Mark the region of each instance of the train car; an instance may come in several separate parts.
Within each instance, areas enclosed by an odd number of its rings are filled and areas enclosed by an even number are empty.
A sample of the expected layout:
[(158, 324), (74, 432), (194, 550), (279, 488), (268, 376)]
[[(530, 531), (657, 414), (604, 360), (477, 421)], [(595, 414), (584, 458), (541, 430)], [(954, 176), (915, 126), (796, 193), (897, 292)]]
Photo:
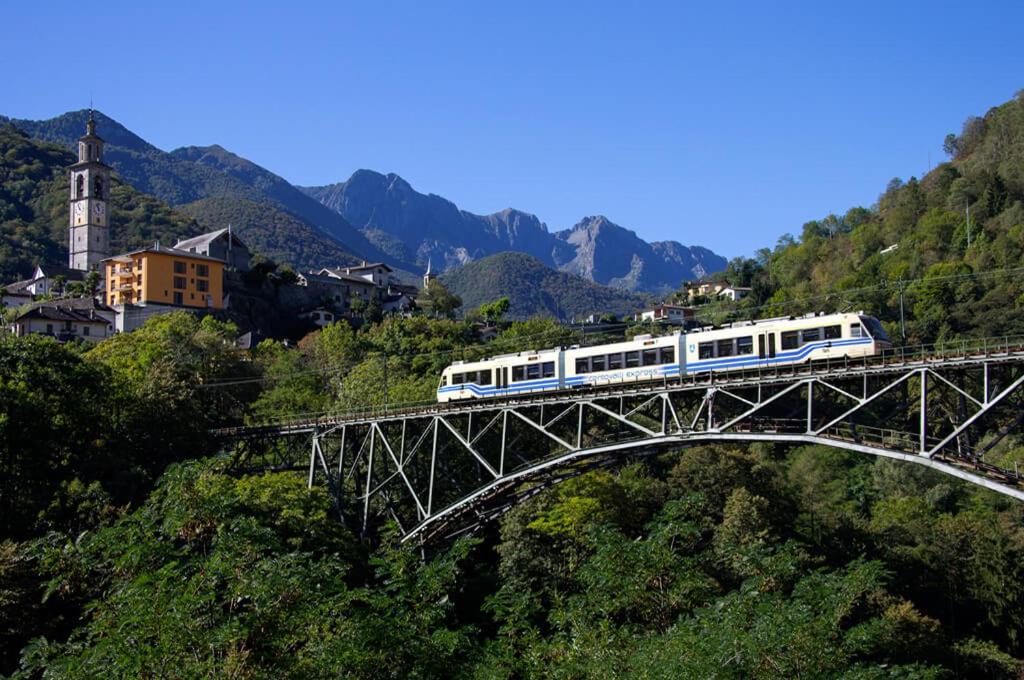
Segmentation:
[(462, 399), (504, 397), (527, 392), (536, 392), (562, 388), (564, 372), (563, 359), (564, 353), (561, 348), (539, 351), (527, 351), (499, 356), (475, 362), (457, 361), (443, 370), (437, 392), (437, 401), (442, 402)]
[(775, 318), (737, 323), (725, 327), (704, 329), (658, 337), (643, 334), (629, 341), (589, 347), (560, 348), (503, 355), (471, 363), (457, 362), (443, 370), (437, 393), (438, 402), (466, 399), (502, 397), (534, 392), (659, 381), (700, 373), (791, 365), (832, 358), (856, 358), (880, 354), (893, 346), (878, 320), (862, 313), (837, 313)]
[(725, 328), (695, 331), (685, 335), (685, 369), (687, 374), (709, 371), (733, 370), (796, 364), (831, 358), (873, 356), (892, 346), (882, 326), (875, 318), (855, 313), (837, 313), (778, 318), (733, 324)]
[(647, 381), (678, 377), (681, 372), (680, 360), (683, 334), (677, 333), (668, 336), (654, 337), (647, 335), (637, 336), (630, 341), (582, 348), (571, 348), (565, 351), (565, 386), (570, 387), (599, 386)]

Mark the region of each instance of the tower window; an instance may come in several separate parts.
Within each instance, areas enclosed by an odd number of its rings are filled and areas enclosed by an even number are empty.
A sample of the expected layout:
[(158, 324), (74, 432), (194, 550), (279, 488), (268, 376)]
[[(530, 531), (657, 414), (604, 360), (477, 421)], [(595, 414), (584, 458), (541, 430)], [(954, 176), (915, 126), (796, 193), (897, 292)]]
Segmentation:
[(84, 176), (80, 174), (76, 178), (76, 198), (81, 198), (84, 190)]
[(97, 199), (103, 199), (103, 184), (102, 177), (97, 176), (94, 181), (94, 194)]

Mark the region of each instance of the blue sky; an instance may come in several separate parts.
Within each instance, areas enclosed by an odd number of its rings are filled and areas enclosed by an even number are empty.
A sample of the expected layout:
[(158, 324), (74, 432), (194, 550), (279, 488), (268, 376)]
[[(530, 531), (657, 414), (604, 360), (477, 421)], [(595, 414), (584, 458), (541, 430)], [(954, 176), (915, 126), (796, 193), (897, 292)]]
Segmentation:
[(649, 239), (705, 245), (727, 255), (748, 254), (814, 218), (873, 203), (889, 178), (919, 176), (942, 159), (941, 142), (970, 115), (983, 113), (1024, 87), (1023, 3), (814, 3), (424, 2), (9, 3), (3, 5), (5, 75), (0, 95), (0, 114), (41, 119), (86, 106), (91, 93), (97, 107), (161, 148), (218, 143), (300, 185), (342, 181), (359, 167), (401, 174), (420, 191), (437, 193), (474, 212), (487, 213), (510, 206), (536, 213), (553, 230), (569, 227), (585, 215), (601, 214)]

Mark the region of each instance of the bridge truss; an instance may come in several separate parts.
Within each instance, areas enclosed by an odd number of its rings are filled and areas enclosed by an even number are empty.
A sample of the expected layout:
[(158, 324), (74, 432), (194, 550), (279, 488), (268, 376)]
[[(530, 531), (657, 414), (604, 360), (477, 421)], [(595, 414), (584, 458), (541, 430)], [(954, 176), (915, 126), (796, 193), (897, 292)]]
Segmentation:
[(794, 367), (690, 377), (675, 381), (547, 393), (506, 401), (475, 401), (322, 417), (222, 432), (224, 436), (241, 443), (237, 464), (275, 469), (295, 468), (303, 457), (310, 485), (326, 483), (344, 519), (365, 532), (381, 521), (394, 520), (407, 540), (432, 541), (475, 529), (534, 493), (589, 469), (696, 444), (718, 442), (759, 442), (825, 445), (919, 464), (1024, 501), (1020, 472), (989, 462), (1009, 445), (1005, 438), (1024, 420), (1024, 347), (1005, 346), (919, 357), (895, 356), (861, 361), (847, 360)]

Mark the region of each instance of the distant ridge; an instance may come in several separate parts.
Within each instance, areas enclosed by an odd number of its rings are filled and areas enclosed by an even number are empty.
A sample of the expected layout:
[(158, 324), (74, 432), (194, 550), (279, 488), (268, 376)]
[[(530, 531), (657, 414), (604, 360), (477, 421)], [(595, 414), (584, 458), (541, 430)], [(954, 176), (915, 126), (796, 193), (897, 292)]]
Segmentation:
[(488, 256), (453, 269), (441, 276), (440, 280), (454, 293), (462, 297), (464, 309), (470, 309), (507, 295), (511, 301), (510, 318), (523, 319), (537, 316), (554, 318), (565, 321), (592, 313), (600, 314), (610, 312), (619, 315), (629, 314), (640, 309), (651, 302), (649, 296), (603, 286), (581, 278), (573, 274), (552, 269), (535, 257), (523, 253), (507, 252)]
[(649, 243), (603, 216), (588, 217), (570, 229), (553, 234), (534, 214), (510, 208), (488, 215), (478, 215), (462, 210), (444, 197), (418, 192), (399, 175), (358, 169), (347, 181), (325, 186), (300, 188), (307, 194), (344, 217), (391, 256), (424, 265), (428, 259), (444, 270), (499, 252), (516, 251), (531, 255), (545, 264), (612, 287), (663, 293), (677, 289), (683, 281), (725, 269), (726, 259), (705, 248), (683, 245), (675, 241)]

